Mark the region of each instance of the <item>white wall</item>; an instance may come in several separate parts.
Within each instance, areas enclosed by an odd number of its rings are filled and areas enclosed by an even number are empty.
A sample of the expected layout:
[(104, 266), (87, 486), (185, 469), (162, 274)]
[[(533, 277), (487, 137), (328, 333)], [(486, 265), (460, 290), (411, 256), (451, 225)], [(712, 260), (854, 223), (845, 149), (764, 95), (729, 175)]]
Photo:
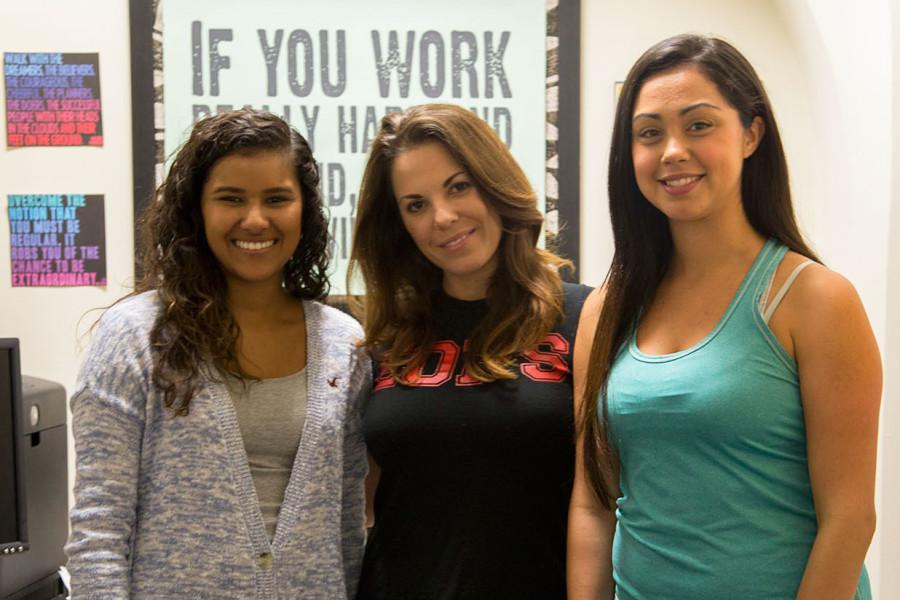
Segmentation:
[(884, 598), (889, 598), (888, 589), (893, 596), (900, 596), (900, 513), (897, 509), (900, 505), (900, 367), (900, 271), (900, 8), (895, 4), (892, 10), (893, 38), (893, 120), (889, 130), (893, 132), (893, 167), (891, 211), (889, 225), (887, 279), (887, 323), (886, 340), (883, 346), (886, 370), (885, 401), (882, 422), (882, 453), (881, 470), (882, 474), (881, 509), (879, 521), (882, 573), (880, 583)]
[[(104, 147), (100, 148), (20, 148), (7, 151), (5, 133), (0, 133), (0, 285), (0, 337), (20, 337), (23, 373), (60, 382), (70, 392), (74, 386), (80, 359), (79, 342), (87, 343), (88, 339), (76, 337), (76, 326), (88, 310), (109, 305), (124, 293), (123, 284), (130, 283), (133, 270), (133, 230), (131, 148), (130, 60), (128, 3), (122, 0), (32, 0), (28, 2), (4, 2), (0, 27), (0, 52), (99, 52)], [(11, 288), (7, 195), (24, 193), (99, 193), (105, 195), (108, 288)], [(93, 313), (83, 317), (81, 331), (90, 325), (99, 313)], [(70, 482), (73, 476), (70, 445)]]
[[(900, 517), (890, 510), (900, 504), (900, 437), (892, 433), (900, 427), (900, 411), (894, 406), (900, 397), (900, 377), (889, 368), (900, 359), (900, 265), (897, 258), (900, 247), (900, 202), (894, 200), (892, 215), (891, 177), (900, 180), (893, 151), (892, 123), (900, 117), (900, 100), (892, 95), (892, 56), (899, 56), (898, 29), (892, 33), (890, 0), (869, 0), (863, 5), (834, 0), (705, 0), (677, 2), (660, 0), (583, 0), (582, 128), (582, 281), (596, 284), (604, 278), (612, 253), (606, 193), (606, 169), (614, 109), (613, 82), (623, 80), (631, 64), (650, 45), (668, 36), (689, 31), (717, 35), (735, 44), (753, 63), (769, 91), (784, 139), (800, 225), (827, 264), (854, 282), (864, 302), (883, 352), (888, 378), (884, 404), (877, 501), (880, 517), (879, 529), (867, 559), (876, 598), (900, 598)], [(888, 300), (889, 273), (893, 273), (891, 304)]]

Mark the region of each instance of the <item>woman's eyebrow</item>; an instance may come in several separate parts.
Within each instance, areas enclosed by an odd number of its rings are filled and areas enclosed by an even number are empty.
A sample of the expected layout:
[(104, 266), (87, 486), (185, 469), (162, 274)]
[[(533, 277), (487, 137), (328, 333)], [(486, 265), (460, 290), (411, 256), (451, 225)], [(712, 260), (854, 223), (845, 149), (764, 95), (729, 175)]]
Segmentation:
[(454, 178), (461, 174), (465, 174), (465, 170), (461, 170), (451, 175), (444, 181), (442, 185), (445, 187), (449, 186)]
[[(683, 108), (679, 110), (679, 115), (682, 116), (694, 110), (701, 108), (710, 108), (716, 110), (722, 110), (719, 106), (706, 102), (699, 102)], [(641, 118), (647, 118), (655, 120), (661, 120), (661, 115), (658, 113), (644, 112), (646, 113), (639, 113), (633, 117), (633, 122)]]

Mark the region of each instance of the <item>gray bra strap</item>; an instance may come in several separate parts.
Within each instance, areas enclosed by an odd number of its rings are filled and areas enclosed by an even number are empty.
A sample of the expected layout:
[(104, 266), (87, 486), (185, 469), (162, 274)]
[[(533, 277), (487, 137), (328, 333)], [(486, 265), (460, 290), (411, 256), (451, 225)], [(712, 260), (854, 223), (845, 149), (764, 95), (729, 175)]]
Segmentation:
[[(777, 308), (802, 270), (814, 262), (810, 260), (808, 260), (798, 265), (792, 271), (774, 297), (762, 313), (763, 322), (768, 323), (774, 312)], [(766, 292), (763, 296), (763, 298), (767, 297), (772, 282), (766, 287)], [(773, 277), (774, 280), (774, 272)]]

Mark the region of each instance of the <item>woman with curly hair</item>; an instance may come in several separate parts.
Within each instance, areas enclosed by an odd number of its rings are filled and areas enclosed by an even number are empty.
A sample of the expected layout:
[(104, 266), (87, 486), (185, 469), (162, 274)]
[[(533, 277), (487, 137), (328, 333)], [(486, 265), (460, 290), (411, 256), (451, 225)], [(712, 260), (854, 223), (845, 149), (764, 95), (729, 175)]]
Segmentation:
[(248, 109), (224, 113), (197, 122), (143, 218), (143, 276), (135, 292), (113, 306), (101, 318), (71, 401), (77, 458), (75, 495), (68, 552), (74, 598), (353, 598), (364, 542), (363, 481), (366, 465), (357, 400), (370, 389), (371, 367), (356, 348), (363, 331), (353, 319), (318, 302), (327, 294), (327, 222), (322, 208), (317, 167), (306, 141), (283, 120), (268, 113)]
[(380, 364), (374, 392), (367, 406), (363, 429), (373, 462), (370, 490), (374, 491), (374, 524), (368, 541), (360, 585), (359, 600), (565, 598), (565, 526), (574, 462), (571, 350), (582, 303), (590, 288), (563, 283), (557, 270), (568, 262), (537, 246), (543, 219), (529, 181), (494, 131), (471, 111), (453, 105), (425, 105), (385, 117), (374, 141), (362, 185), (351, 265), (361, 274), (367, 292), (364, 311), (366, 342)]

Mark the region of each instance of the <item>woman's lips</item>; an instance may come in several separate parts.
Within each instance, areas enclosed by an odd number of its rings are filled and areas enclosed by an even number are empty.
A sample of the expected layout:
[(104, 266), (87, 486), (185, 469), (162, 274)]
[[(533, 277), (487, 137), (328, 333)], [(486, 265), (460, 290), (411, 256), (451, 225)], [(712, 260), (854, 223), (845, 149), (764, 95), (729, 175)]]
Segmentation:
[(276, 240), (272, 239), (271, 240), (259, 241), (233, 240), (233, 242), (239, 249), (250, 251), (261, 251), (274, 246)]
[(691, 191), (700, 181), (704, 175), (679, 175), (659, 180), (663, 187), (668, 193), (675, 195), (682, 195)]
[(440, 248), (448, 250), (455, 250), (463, 246), (468, 239), (476, 231), (473, 229), (453, 237), (449, 240), (438, 245)]

